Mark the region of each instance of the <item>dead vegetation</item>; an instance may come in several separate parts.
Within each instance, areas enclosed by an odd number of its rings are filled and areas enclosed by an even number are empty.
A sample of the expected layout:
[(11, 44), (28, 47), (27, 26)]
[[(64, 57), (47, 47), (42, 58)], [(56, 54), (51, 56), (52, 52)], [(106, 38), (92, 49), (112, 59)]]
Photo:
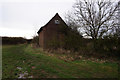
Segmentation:
[(69, 50), (61, 49), (60, 48), (56, 50), (51, 50), (49, 49), (44, 52), (49, 56), (54, 56), (60, 59), (66, 61), (64, 62), (68, 62), (80, 60), (87, 61), (85, 60), (89, 61), (101, 63), (110, 62), (115, 62), (119, 63), (119, 60), (117, 58), (109, 57), (110, 58), (103, 56), (105, 55), (101, 55), (94, 53), (95, 54), (91, 56), (85, 55), (83, 54), (85, 53), (80, 52), (82, 53), (78, 52), (74, 52)]

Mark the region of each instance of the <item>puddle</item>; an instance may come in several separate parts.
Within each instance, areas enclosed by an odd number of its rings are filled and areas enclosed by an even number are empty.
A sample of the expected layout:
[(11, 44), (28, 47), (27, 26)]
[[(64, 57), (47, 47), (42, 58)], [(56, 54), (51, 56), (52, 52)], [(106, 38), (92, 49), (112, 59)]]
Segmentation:
[(18, 70), (22, 70), (22, 68), (21, 67), (17, 67)]
[(18, 78), (33, 78), (33, 76), (29, 76), (28, 72), (26, 71), (22, 71), (22, 67), (17, 67), (18, 70), (22, 72), (20, 73), (18, 73)]
[(20, 76), (17, 78), (28, 78), (24, 76), (28, 76), (28, 74), (29, 73), (26, 72), (18, 74)]

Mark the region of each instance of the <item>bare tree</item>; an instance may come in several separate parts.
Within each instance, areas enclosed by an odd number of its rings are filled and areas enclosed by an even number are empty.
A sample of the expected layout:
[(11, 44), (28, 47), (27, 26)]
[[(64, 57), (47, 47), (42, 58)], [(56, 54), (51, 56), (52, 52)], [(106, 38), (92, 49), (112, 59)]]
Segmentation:
[(72, 17), (75, 17), (74, 13), (69, 11), (68, 11), (65, 16), (65, 21), (69, 27), (75, 30), (77, 30), (77, 29), (79, 26), (77, 23), (75, 18)]
[(117, 37), (120, 37), (120, 0), (118, 3), (118, 9), (117, 14), (118, 24), (115, 29), (116, 31), (115, 30), (115, 35), (117, 35)]
[(114, 2), (102, 0), (77, 0), (73, 7), (75, 11), (74, 14), (74, 15), (70, 20), (70, 17), (68, 17), (69, 19), (68, 21), (73, 19), (73, 24), (77, 23), (75, 24), (80, 25), (78, 26), (84, 30), (81, 32), (83, 32), (88, 36), (92, 37), (92, 39), (95, 39), (103, 37), (103, 36), (108, 34), (112, 32), (116, 26), (117, 24), (116, 15), (118, 7), (118, 6), (119, 5)]

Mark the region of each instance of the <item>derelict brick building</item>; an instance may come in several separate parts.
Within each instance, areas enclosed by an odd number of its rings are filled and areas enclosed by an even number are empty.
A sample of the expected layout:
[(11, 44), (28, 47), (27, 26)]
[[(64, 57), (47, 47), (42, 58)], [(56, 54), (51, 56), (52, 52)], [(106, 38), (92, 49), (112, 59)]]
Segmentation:
[(62, 42), (63, 35), (59, 30), (63, 27), (67, 27), (66, 23), (65, 23), (59, 15), (57, 12), (56, 14), (45, 26), (41, 27), (37, 33), (38, 33), (39, 37), (39, 43), (40, 47), (45, 48), (43, 49), (47, 48), (48, 48), (48, 47), (51, 42), (56, 40), (60, 42), (61, 40)]

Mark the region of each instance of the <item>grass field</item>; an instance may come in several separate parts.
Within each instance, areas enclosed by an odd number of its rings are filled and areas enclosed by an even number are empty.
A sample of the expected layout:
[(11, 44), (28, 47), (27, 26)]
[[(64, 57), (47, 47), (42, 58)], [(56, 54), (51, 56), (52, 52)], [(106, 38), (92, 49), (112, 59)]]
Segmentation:
[(42, 51), (38, 48), (39, 49), (33, 49), (30, 45), (24, 44), (25, 45), (21, 44), (23, 45), (3, 45), (2, 50), (3, 51), (2, 54), (2, 78), (20, 78), (20, 75), (22, 79), (22, 77), (31, 78), (118, 78), (118, 67), (117, 63), (101, 63), (89, 61), (79, 60), (75, 61), (65, 62), (65, 61), (58, 58), (54, 56), (49, 56)]

